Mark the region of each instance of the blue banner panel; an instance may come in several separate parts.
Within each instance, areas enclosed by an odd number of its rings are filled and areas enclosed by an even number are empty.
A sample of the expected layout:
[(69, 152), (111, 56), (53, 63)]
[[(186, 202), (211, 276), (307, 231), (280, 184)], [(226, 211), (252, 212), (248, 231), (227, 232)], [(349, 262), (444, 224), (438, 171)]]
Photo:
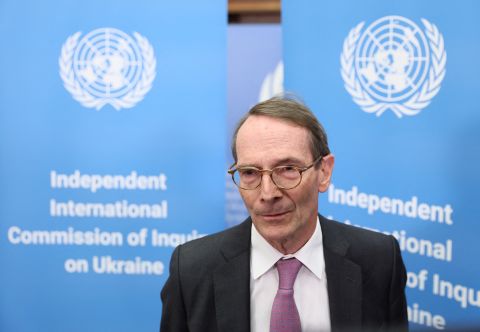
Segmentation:
[(284, 0), (283, 6), (285, 89), (299, 94), (316, 113), (326, 128), (336, 160), (332, 186), (320, 199), (320, 213), (340, 221), (394, 235), (398, 239), (408, 271), (407, 293), (409, 317), (412, 329), (454, 329), (464, 327), (480, 327), (480, 250), (478, 243), (480, 208), (477, 202), (480, 179), (480, 116), (478, 98), (480, 94), (478, 56), (480, 49), (480, 22), (477, 18), (480, 4), (474, 1), (340, 1), (296, 1)]
[[(226, 149), (226, 170), (234, 163), (231, 151), (231, 139), (236, 125), (242, 116), (255, 104), (282, 92), (283, 88), (282, 36), (280, 24), (241, 24), (241, 25), (228, 25), (228, 62), (227, 66), (228, 74), (227, 99), (228, 103)], [(226, 179), (225, 188), (225, 219), (228, 226), (239, 224), (249, 215), (245, 207), (239, 192), (230, 175), (225, 172)]]
[(0, 35), (4, 46), (0, 55), (0, 174), (2, 185), (0, 191), (0, 331), (158, 331), (161, 312), (160, 291), (167, 276), (171, 252), (178, 244), (224, 228), (224, 207), (226, 76), (226, 1), (29, 1), (0, 2)]

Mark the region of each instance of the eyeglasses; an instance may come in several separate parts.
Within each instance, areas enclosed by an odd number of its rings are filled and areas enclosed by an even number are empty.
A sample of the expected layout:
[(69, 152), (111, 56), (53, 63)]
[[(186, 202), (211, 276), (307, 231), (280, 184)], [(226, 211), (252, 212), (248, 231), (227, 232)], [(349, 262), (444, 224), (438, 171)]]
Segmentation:
[(271, 180), (278, 188), (288, 190), (296, 187), (302, 182), (302, 173), (311, 168), (323, 158), (323, 156), (321, 156), (316, 159), (308, 166), (304, 167), (300, 167), (288, 165), (275, 167), (271, 169), (260, 169), (252, 166), (248, 166), (228, 169), (228, 173), (231, 174), (234, 183), (240, 188), (246, 190), (253, 190), (259, 187), (262, 181), (263, 173), (269, 173)]

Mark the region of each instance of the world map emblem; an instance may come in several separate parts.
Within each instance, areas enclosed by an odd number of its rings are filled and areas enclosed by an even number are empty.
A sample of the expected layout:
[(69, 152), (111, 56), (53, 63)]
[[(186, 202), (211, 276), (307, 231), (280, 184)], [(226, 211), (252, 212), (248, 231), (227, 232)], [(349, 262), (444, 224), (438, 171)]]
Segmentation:
[(156, 75), (156, 60), (152, 46), (146, 38), (135, 31), (132, 37), (120, 30), (113, 28), (101, 28), (91, 31), (81, 38), (82, 32), (77, 32), (67, 38), (62, 47), (59, 62), (60, 75), (66, 89), (81, 105), (98, 110), (108, 104), (118, 110), (133, 107), (144, 98), (151, 89)]
[(351, 29), (343, 44), (343, 49), (340, 57), (341, 69), (341, 75), (344, 81), (344, 85), (355, 103), (364, 111), (379, 116), (389, 109), (398, 117), (416, 115), (427, 107), (440, 90), (442, 82), (445, 76), (447, 55), (445, 50), (443, 37), (436, 25), (422, 18), (423, 30), (410, 19), (400, 16), (386, 16), (377, 20), (364, 29), (365, 22), (361, 22)]

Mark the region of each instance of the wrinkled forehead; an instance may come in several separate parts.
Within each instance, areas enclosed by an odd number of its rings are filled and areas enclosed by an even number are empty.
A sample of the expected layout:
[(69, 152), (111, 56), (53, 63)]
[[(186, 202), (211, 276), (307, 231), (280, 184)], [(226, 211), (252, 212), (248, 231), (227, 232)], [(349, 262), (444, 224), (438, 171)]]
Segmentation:
[(278, 160), (294, 159), (302, 161), (307, 161), (311, 159), (310, 144), (310, 136), (307, 129), (285, 120), (264, 116), (259, 116), (255, 115), (249, 117), (240, 128), (237, 135), (236, 148), (238, 164), (252, 164), (254, 163), (271, 164)]

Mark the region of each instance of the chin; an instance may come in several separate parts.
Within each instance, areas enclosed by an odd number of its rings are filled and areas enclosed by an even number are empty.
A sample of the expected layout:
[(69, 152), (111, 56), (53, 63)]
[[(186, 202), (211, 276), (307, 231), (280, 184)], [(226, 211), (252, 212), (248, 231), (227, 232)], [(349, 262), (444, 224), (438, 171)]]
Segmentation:
[(292, 232), (291, 231), (288, 226), (289, 225), (277, 225), (267, 224), (263, 224), (259, 227), (257, 224), (256, 227), (259, 233), (268, 241), (274, 241), (276, 242), (281, 241), (290, 237)]

